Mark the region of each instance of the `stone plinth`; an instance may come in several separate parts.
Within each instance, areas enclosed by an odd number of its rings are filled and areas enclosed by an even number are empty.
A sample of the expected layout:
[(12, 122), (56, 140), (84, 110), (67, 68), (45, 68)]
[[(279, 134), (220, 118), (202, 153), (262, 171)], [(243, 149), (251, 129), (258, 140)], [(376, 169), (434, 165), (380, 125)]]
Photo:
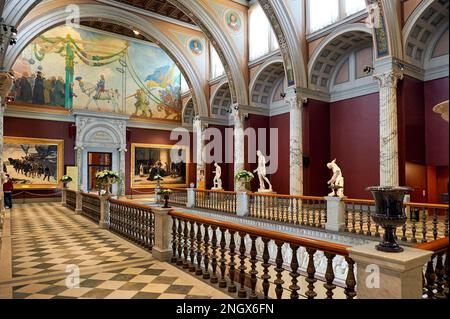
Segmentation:
[(160, 261), (170, 262), (172, 255), (171, 244), (172, 234), (172, 218), (167, 214), (173, 209), (169, 208), (151, 207), (155, 217), (155, 242), (152, 248), (152, 254), (154, 258)]
[(325, 227), (326, 230), (336, 231), (339, 232), (345, 230), (345, 207), (344, 198), (336, 197), (329, 197), (325, 197), (327, 204), (327, 221)]
[(422, 250), (413, 248), (405, 247), (403, 252), (399, 253), (389, 253), (376, 250), (374, 243), (348, 248), (350, 257), (354, 260), (357, 266), (357, 294), (358, 299), (421, 299), (423, 294), (422, 287), (422, 279), (423, 267), (431, 258), (432, 252)]
[(249, 213), (248, 201), (248, 197), (247, 192), (237, 192), (236, 195), (236, 215), (239, 216), (247, 216)]

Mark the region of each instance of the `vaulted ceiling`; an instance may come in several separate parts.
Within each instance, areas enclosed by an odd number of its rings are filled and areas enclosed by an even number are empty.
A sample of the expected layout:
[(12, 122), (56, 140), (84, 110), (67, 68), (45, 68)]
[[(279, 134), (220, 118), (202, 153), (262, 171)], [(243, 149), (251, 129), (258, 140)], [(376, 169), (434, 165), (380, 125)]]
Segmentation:
[(180, 10), (176, 7), (165, 0), (114, 0), (118, 2), (134, 6), (134, 7), (155, 13), (175, 19), (186, 23), (195, 24), (192, 20)]
[(147, 41), (152, 42), (152, 41), (141, 34), (135, 34), (132, 29), (107, 21), (103, 21), (100, 19), (92, 20), (94, 19), (90, 19), (85, 21), (81, 21), (80, 24), (84, 26), (93, 28), (122, 35), (133, 38)]

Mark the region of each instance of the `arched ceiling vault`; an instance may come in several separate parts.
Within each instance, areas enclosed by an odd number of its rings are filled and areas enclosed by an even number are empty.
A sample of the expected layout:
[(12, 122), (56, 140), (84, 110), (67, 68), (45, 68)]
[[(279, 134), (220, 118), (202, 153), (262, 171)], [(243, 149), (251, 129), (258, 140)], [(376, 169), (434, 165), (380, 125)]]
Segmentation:
[(259, 72), (256, 75), (252, 82), (251, 87), (251, 104), (255, 106), (269, 107), (271, 103), (271, 99), (273, 95), (273, 91), (277, 89), (280, 80), (284, 80), (285, 76), (285, 71), (284, 66), (282, 61), (276, 61), (261, 67)]
[(449, 0), (424, 0), (415, 10), (408, 20), (403, 29), (403, 43), (406, 63), (407, 62), (423, 68), (425, 61), (426, 52), (432, 49), (433, 34), (436, 34), (441, 29), (446, 27), (448, 30), (449, 16)]
[(213, 92), (211, 100), (211, 117), (221, 119), (228, 119), (231, 106), (232, 106), (232, 98), (229, 85), (227, 81), (225, 81), (219, 85), (215, 92)]
[(312, 56), (308, 66), (310, 87), (317, 90), (328, 92), (330, 88), (332, 77), (336, 67), (343, 58), (352, 51), (361, 48), (371, 46), (373, 42), (371, 30), (362, 24), (356, 24), (352, 25), (348, 25), (340, 28), (331, 34), (317, 47)]
[[(168, 39), (164, 34), (151, 24), (149, 20), (141, 18), (132, 13), (110, 6), (99, 4), (79, 4), (80, 14), (80, 20), (100, 20), (123, 26), (127, 28), (131, 27), (162, 48), (175, 62), (185, 78), (191, 91), (194, 105), (197, 112), (203, 116), (208, 116), (208, 105), (201, 82), (193, 66), (190, 61), (179, 48)], [(19, 26), (19, 31), (21, 39), (16, 45), (9, 48), (6, 54), (4, 64), (6, 68), (10, 69), (17, 58), (24, 48), (36, 37), (46, 31), (65, 22), (67, 17), (64, 1), (61, 2), (61, 6), (55, 6), (55, 1), (53, 1), (51, 10), (46, 11), (47, 13), (27, 22), (26, 25)]]

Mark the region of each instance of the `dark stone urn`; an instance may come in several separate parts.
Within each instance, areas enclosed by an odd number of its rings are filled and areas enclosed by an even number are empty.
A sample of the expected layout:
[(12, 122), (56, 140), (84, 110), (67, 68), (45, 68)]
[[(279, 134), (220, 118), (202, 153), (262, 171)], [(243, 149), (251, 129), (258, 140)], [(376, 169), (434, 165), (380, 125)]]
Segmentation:
[(161, 208), (172, 208), (169, 205), (169, 194), (164, 194), (163, 196), (164, 202), (164, 206)]
[(404, 249), (397, 244), (395, 232), (396, 228), (404, 225), (407, 219), (406, 215), (403, 208), (403, 203), (405, 195), (411, 192), (412, 188), (406, 187), (376, 186), (378, 187), (370, 187), (365, 190), (371, 191), (375, 201), (375, 212), (372, 216), (372, 220), (379, 225), (385, 230), (382, 241), (376, 247), (377, 250), (387, 252), (402, 252)]

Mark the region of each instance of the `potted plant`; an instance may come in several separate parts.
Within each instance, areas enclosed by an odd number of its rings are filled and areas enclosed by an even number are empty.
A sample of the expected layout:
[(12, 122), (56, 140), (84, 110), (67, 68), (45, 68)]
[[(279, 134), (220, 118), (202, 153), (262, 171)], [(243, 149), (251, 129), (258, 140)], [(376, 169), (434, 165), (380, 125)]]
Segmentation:
[(373, 221), (385, 230), (383, 238), (380, 244), (376, 246), (376, 249), (385, 252), (402, 252), (403, 248), (399, 246), (396, 240), (395, 232), (396, 228), (404, 225), (407, 219), (405, 212), (403, 208), (403, 203), (405, 195), (411, 192), (412, 188), (406, 187), (376, 186), (378, 187), (370, 187), (366, 190), (371, 191), (375, 201), (375, 213), (371, 215)]
[(235, 176), (235, 181), (238, 181), (237, 190), (243, 192), (247, 191), (247, 187), (246, 187), (254, 177), (253, 173), (249, 171), (245, 170), (240, 170), (242, 171), (237, 172)]
[(158, 192), (158, 195), (161, 195), (163, 197), (164, 201), (164, 206), (161, 208), (172, 208), (168, 205), (170, 194), (173, 192), (169, 189), (163, 189)]
[(96, 184), (99, 191), (103, 190), (105, 195), (109, 195), (109, 190), (111, 186), (119, 181), (120, 179), (119, 175), (116, 172), (108, 170), (103, 170), (105, 171), (101, 171), (97, 172), (95, 176), (96, 180)]
[(66, 175), (65, 175), (61, 177), (60, 182), (62, 182), (63, 186), (63, 188), (67, 188), (68, 183), (72, 182), (72, 178), (70, 176)]

